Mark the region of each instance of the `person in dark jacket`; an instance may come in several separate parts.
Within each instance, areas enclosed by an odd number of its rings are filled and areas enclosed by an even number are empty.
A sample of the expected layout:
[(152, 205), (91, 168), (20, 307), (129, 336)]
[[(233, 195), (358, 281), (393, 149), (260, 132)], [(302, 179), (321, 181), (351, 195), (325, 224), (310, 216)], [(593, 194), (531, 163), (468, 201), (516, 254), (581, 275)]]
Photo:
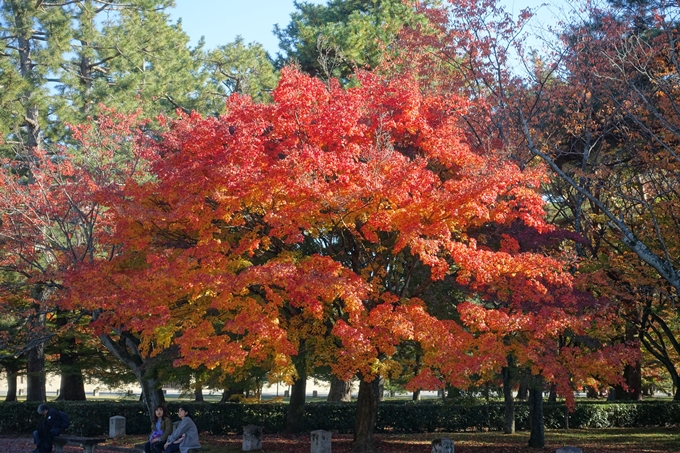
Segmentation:
[(49, 407), (44, 403), (39, 405), (37, 412), (45, 417), (38, 425), (37, 430), (33, 431), (34, 443), (36, 444), (36, 448), (32, 453), (48, 453), (52, 451), (52, 444), (53, 438), (59, 435), (63, 428), (61, 415), (58, 410)]

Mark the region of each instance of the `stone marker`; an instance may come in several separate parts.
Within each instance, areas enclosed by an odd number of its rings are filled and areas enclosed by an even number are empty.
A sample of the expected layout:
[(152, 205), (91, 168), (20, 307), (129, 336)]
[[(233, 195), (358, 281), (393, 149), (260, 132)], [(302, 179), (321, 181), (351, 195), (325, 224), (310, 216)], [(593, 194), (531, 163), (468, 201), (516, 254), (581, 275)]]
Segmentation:
[(316, 430), (311, 432), (311, 453), (331, 453), (331, 432), (323, 430)]
[(556, 450), (556, 453), (582, 453), (582, 449), (577, 447), (570, 446), (566, 446), (560, 448)]
[(253, 451), (262, 449), (262, 427), (253, 425), (248, 425), (243, 428), (243, 432), (242, 451)]
[(126, 435), (126, 421), (125, 417), (121, 416), (111, 416), (109, 424), (109, 434), (110, 438), (122, 437)]
[(451, 439), (445, 438), (439, 439), (434, 439), (431, 444), (432, 444), (431, 453), (454, 453), (454, 443)]
[(315, 398), (319, 397), (318, 396), (318, 392), (319, 391), (315, 390), (314, 389), (312, 397)]

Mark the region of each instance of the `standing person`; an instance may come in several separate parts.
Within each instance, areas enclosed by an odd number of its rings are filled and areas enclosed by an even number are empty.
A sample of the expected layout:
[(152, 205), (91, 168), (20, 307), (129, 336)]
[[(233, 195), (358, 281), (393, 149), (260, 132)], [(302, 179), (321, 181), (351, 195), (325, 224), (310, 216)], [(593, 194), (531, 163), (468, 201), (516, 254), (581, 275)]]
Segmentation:
[(38, 425), (37, 430), (33, 431), (34, 442), (37, 448), (33, 450), (33, 453), (48, 453), (52, 451), (52, 444), (53, 438), (59, 435), (63, 428), (61, 413), (57, 410), (49, 407), (43, 403), (38, 406), (37, 412), (45, 417)]
[(191, 419), (189, 410), (182, 406), (179, 407), (178, 414), (181, 422), (168, 438), (164, 446), (166, 453), (188, 453), (191, 448), (201, 448), (198, 439), (198, 431), (196, 426), (192, 419)]
[(173, 425), (168, 413), (164, 406), (158, 405), (154, 412), (154, 419), (151, 425), (151, 434), (148, 442), (145, 443), (144, 447), (145, 453), (160, 453), (163, 451), (165, 442), (173, 430)]

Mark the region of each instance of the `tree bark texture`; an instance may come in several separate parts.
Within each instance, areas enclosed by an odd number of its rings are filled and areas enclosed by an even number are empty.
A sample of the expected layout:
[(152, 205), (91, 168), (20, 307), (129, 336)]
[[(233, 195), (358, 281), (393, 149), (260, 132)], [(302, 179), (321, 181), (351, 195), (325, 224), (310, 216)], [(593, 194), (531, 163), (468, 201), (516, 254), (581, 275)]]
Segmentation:
[(351, 401), (351, 380), (344, 381), (337, 378), (334, 375), (331, 379), (331, 383), (327, 401), (332, 402), (347, 402)]
[(39, 112), (36, 102), (36, 94), (31, 82), (37, 78), (37, 73), (32, 58), (32, 34), (31, 19), (29, 12), (26, 8), (26, 3), (14, 1), (10, 3), (18, 34), (17, 38), (19, 59), (19, 68), (22, 78), (27, 81), (27, 88), (24, 93), (24, 100), (25, 114), (24, 123), (27, 133), (25, 140), (29, 153), (36, 149), (40, 149), (42, 144), (41, 136)]
[(304, 411), (306, 396), (306, 381), (307, 379), (306, 372), (295, 380), (291, 388), (290, 401), (289, 401), (286, 424), (286, 433), (299, 433), (304, 431)]
[[(61, 380), (58, 400), (71, 401), (86, 401), (85, 387), (80, 360), (80, 356), (77, 350), (76, 338), (71, 331), (67, 331), (60, 340), (59, 363), (61, 374)], [(67, 325), (69, 321), (64, 312), (58, 312), (57, 323), (58, 327), (63, 327)]]
[(528, 446), (534, 448), (543, 448), (545, 444), (545, 431), (544, 429), (542, 383), (543, 381), (541, 377), (536, 377), (529, 390), (530, 431), (530, 436)]
[(526, 401), (528, 397), (528, 383), (523, 380), (519, 383), (519, 387), (516, 399), (522, 401)]
[(30, 349), (27, 354), (27, 394), (26, 401), (42, 402), (46, 401), (46, 386), (44, 352), (44, 344), (42, 343)]
[(288, 408), (286, 424), (286, 433), (298, 433), (304, 431), (304, 412), (306, 396), (306, 386), (307, 376), (305, 346), (302, 342), (298, 350), (298, 355), (294, 360), (295, 367), (298, 375), (292, 386)]
[(5, 369), (8, 388), (6, 397), (4, 402), (12, 402), (17, 401), (17, 379), (20, 368), (18, 364), (14, 363), (5, 363), (3, 365)]
[(74, 353), (75, 357), (62, 355), (60, 357), (60, 364), (62, 368), (61, 373), (60, 391), (58, 399), (66, 401), (86, 401), (85, 385), (81, 369), (78, 362), (78, 355)]
[(152, 420), (156, 407), (165, 403), (164, 395), (160, 387), (160, 383), (156, 377), (148, 369), (149, 365), (139, 352), (135, 338), (128, 334), (120, 333), (120, 337), (117, 341), (108, 335), (100, 335), (99, 338), (107, 349), (133, 372), (142, 391), (142, 396), (148, 412), (150, 420)]
[(504, 434), (515, 434), (515, 417), (514, 400), (512, 391), (509, 367), (503, 367), (501, 371), (503, 382), (503, 390), (505, 407), (505, 411)]
[(355, 420), (354, 435), (353, 453), (374, 453), (375, 449), (373, 439), (373, 434), (377, 416), (379, 383), (377, 378), (370, 382), (367, 382), (362, 379), (360, 382)]
[[(46, 318), (39, 303), (34, 303), (33, 306), (35, 314), (30, 316), (27, 323), (30, 330), (29, 339), (34, 346), (27, 351), (27, 394), (26, 401), (37, 401), (42, 402), (46, 401), (46, 384), (44, 351), (45, 347), (44, 341)], [(33, 290), (33, 296), (36, 301), (41, 301), (46, 294), (44, 288), (38, 287)]]
[(194, 395), (194, 401), (197, 402), (203, 402), (204, 398), (202, 389), (202, 385), (201, 385), (197, 383), (195, 386)]

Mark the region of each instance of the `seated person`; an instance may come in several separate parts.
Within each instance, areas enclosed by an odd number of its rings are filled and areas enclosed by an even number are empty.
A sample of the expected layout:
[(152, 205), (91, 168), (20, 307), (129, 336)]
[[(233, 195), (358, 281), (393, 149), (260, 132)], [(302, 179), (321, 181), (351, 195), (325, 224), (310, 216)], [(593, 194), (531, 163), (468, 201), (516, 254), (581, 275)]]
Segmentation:
[(52, 442), (54, 437), (58, 436), (61, 432), (63, 427), (61, 414), (58, 410), (49, 407), (44, 403), (39, 405), (37, 412), (45, 417), (39, 424), (37, 430), (33, 432), (34, 442), (36, 444), (36, 448), (32, 453), (48, 453), (52, 451)]
[(181, 422), (168, 438), (164, 446), (166, 453), (188, 453), (191, 448), (201, 448), (198, 439), (198, 431), (196, 426), (190, 416), (189, 410), (184, 407), (180, 406), (178, 413)]
[(163, 451), (163, 447), (167, 439), (173, 430), (173, 424), (164, 406), (158, 405), (155, 410), (154, 419), (151, 425), (151, 434), (148, 442), (145, 443), (144, 447), (145, 453), (160, 453)]

